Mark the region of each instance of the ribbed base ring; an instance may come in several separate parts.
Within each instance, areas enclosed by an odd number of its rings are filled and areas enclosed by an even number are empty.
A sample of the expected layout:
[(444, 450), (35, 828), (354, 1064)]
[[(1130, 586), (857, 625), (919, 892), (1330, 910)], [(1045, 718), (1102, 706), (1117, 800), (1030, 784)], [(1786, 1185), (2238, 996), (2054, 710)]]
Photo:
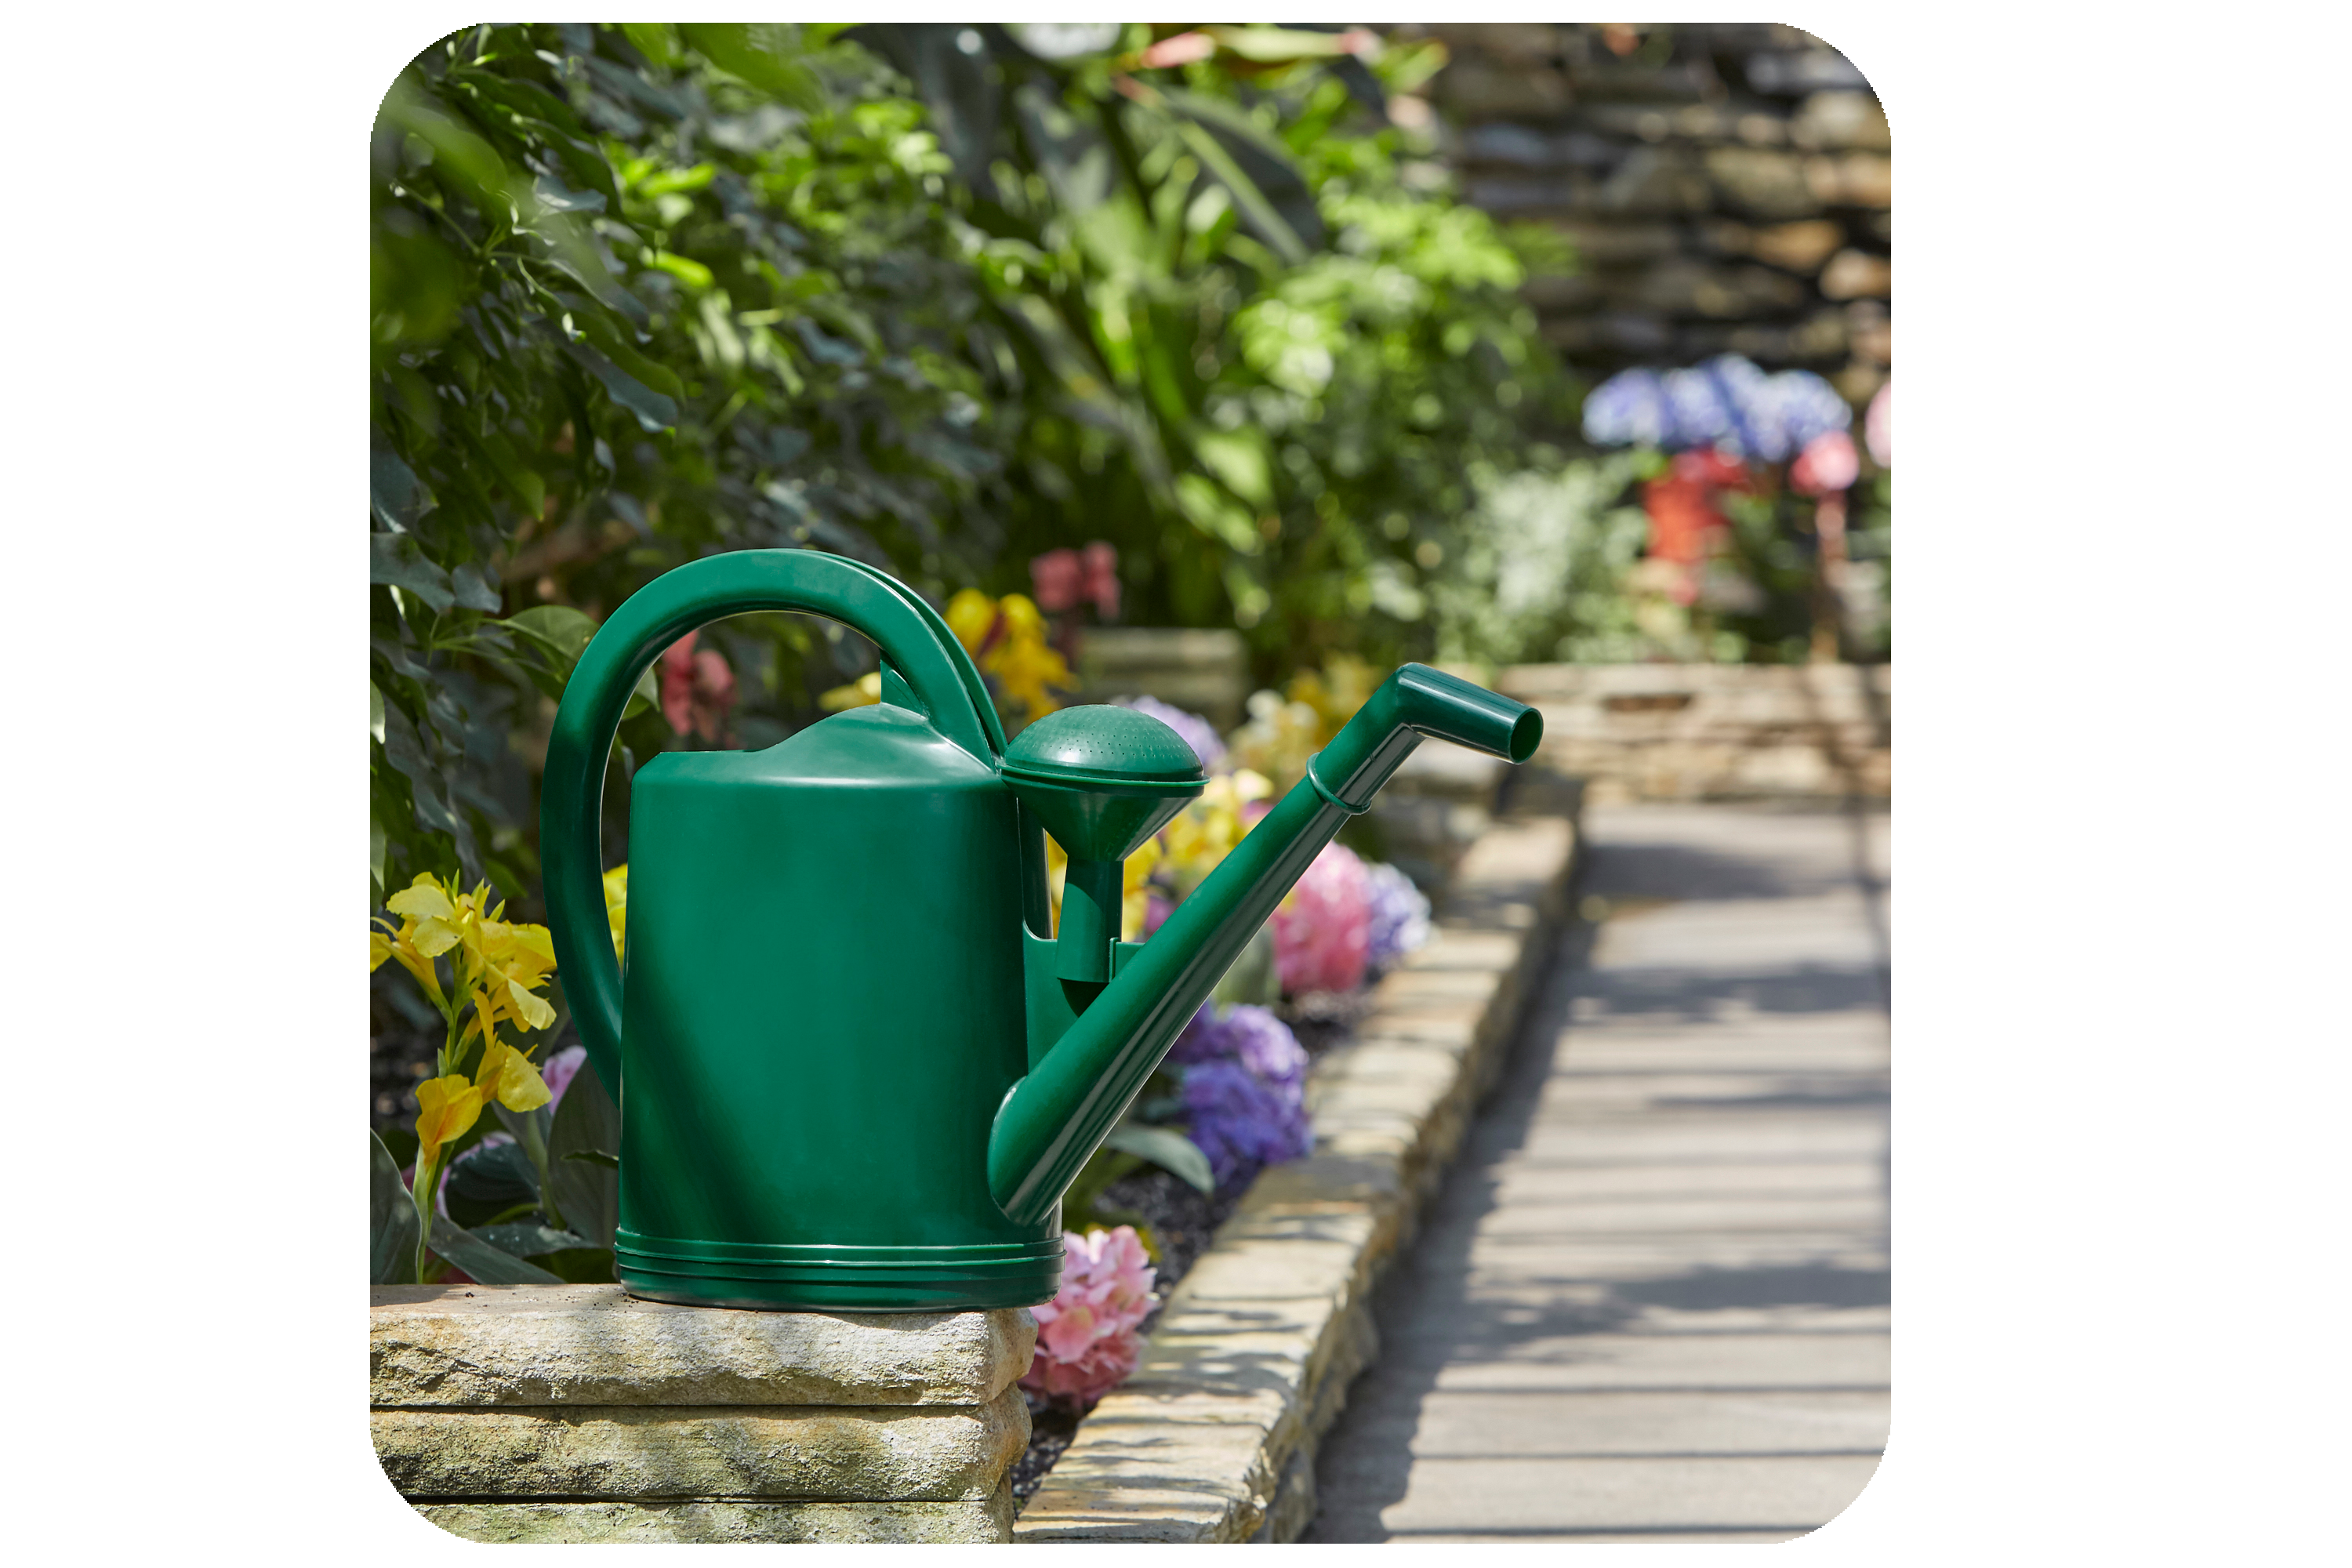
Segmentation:
[(681, 1304), (771, 1310), (935, 1312), (1034, 1306), (1051, 1300), (1058, 1288), (1065, 1250), (1058, 1237), (1024, 1243), (934, 1247), (894, 1247), (723, 1243), (644, 1237), (623, 1229), (614, 1237), (618, 1279), (632, 1296)]

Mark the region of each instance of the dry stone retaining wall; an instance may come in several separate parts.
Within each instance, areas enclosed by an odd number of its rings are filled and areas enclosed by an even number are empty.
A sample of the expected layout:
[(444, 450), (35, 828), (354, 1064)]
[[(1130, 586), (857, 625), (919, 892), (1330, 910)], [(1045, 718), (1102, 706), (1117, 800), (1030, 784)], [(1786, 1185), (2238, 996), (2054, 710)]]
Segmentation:
[(1862, 71), (1823, 40), (1780, 24), (1679, 24), (1633, 30), (1601, 23), (1414, 24), (1392, 31), (1439, 37), (1453, 60), (1432, 82), (1444, 153), (1468, 200), (1498, 218), (1554, 226), (1580, 252), (1574, 276), (1534, 279), (1528, 291), (1548, 338), (1582, 369), (1601, 375), (1630, 364), (1683, 364), (1730, 350), (1769, 368), (1803, 367), (1825, 374), (1857, 405), (1874, 394), (1891, 363), (1891, 141), (1885, 116)]

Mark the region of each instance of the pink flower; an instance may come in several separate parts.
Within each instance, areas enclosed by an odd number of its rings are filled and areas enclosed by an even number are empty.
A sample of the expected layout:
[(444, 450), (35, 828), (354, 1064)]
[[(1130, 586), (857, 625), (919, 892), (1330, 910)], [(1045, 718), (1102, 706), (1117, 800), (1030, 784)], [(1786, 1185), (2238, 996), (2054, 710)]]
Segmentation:
[(1865, 440), (1867, 447), (1874, 461), (1882, 468), (1891, 468), (1891, 380), (1880, 387), (1868, 406), (1865, 416)]
[(1152, 1308), (1154, 1271), (1132, 1226), (1122, 1226), (1112, 1230), (1065, 1235), (1066, 1261), (1061, 1287), (1053, 1302), (1033, 1309), (1040, 1328), (1035, 1355), (1022, 1385), (1046, 1396), (1081, 1405), (1091, 1404), (1132, 1373), (1139, 1360), (1141, 1345), (1135, 1331)]
[(1082, 603), (1092, 602), (1100, 618), (1109, 620), (1118, 615), (1120, 601), (1116, 547), (1100, 540), (1087, 544), (1083, 550), (1059, 549), (1034, 558), (1030, 563), (1035, 604), (1047, 614), (1061, 614), (1074, 609)]
[(711, 649), (696, 650), (698, 633), (690, 632), (664, 652), (660, 659), (660, 687), (662, 712), (673, 730), (681, 735), (691, 732), (709, 743), (720, 740), (736, 699), (736, 676), (720, 654)]
[(1034, 558), (1030, 563), (1034, 600), (1040, 609), (1048, 614), (1059, 614), (1073, 608), (1081, 600), (1083, 571), (1076, 550), (1059, 549)]
[(1361, 983), (1369, 957), (1371, 918), (1370, 881), (1362, 861), (1351, 851), (1335, 843), (1326, 846), (1271, 918), (1279, 978), (1285, 991), (1294, 994), (1308, 991), (1348, 992)]
[(1807, 445), (1789, 468), (1790, 487), (1802, 494), (1819, 496), (1848, 489), (1859, 476), (1859, 458), (1851, 437), (1843, 429), (1824, 434)]

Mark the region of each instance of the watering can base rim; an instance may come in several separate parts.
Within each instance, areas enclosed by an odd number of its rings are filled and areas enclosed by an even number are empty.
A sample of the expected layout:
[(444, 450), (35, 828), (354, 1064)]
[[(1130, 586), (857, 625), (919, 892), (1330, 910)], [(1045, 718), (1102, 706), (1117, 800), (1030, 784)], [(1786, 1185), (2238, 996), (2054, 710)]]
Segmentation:
[(616, 1275), (631, 1296), (685, 1305), (764, 1310), (937, 1312), (1036, 1306), (1053, 1299), (1059, 1287), (1065, 1249), (1059, 1235), (1032, 1242), (949, 1246), (770, 1245), (666, 1240), (623, 1233), (615, 1237)]

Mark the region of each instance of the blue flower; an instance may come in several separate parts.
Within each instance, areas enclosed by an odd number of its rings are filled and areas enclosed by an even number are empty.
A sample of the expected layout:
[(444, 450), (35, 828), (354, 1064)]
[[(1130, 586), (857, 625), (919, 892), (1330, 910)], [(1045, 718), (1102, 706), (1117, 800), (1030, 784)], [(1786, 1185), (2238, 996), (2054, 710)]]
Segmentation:
[(1813, 373), (1794, 370), (1769, 375), (1743, 356), (1724, 353), (1694, 367), (1669, 371), (1628, 370), (1610, 378), (1588, 395), (1583, 426), (1587, 438), (1602, 445), (1644, 444), (1676, 450), (1715, 446), (1735, 458), (1777, 463), (1786, 461), (1820, 436), (1849, 426), (1853, 413), (1832, 385)]
[(1374, 970), (1383, 970), (1424, 943), (1430, 933), (1430, 901), (1403, 872), (1389, 863), (1371, 863), (1367, 868), (1370, 887), (1370, 929), (1367, 964)]
[(1214, 728), (1206, 719), (1146, 695), (1116, 699), (1115, 702), (1159, 720), (1175, 731), (1196, 752), (1205, 773), (1216, 773), (1226, 759), (1226, 748)]

